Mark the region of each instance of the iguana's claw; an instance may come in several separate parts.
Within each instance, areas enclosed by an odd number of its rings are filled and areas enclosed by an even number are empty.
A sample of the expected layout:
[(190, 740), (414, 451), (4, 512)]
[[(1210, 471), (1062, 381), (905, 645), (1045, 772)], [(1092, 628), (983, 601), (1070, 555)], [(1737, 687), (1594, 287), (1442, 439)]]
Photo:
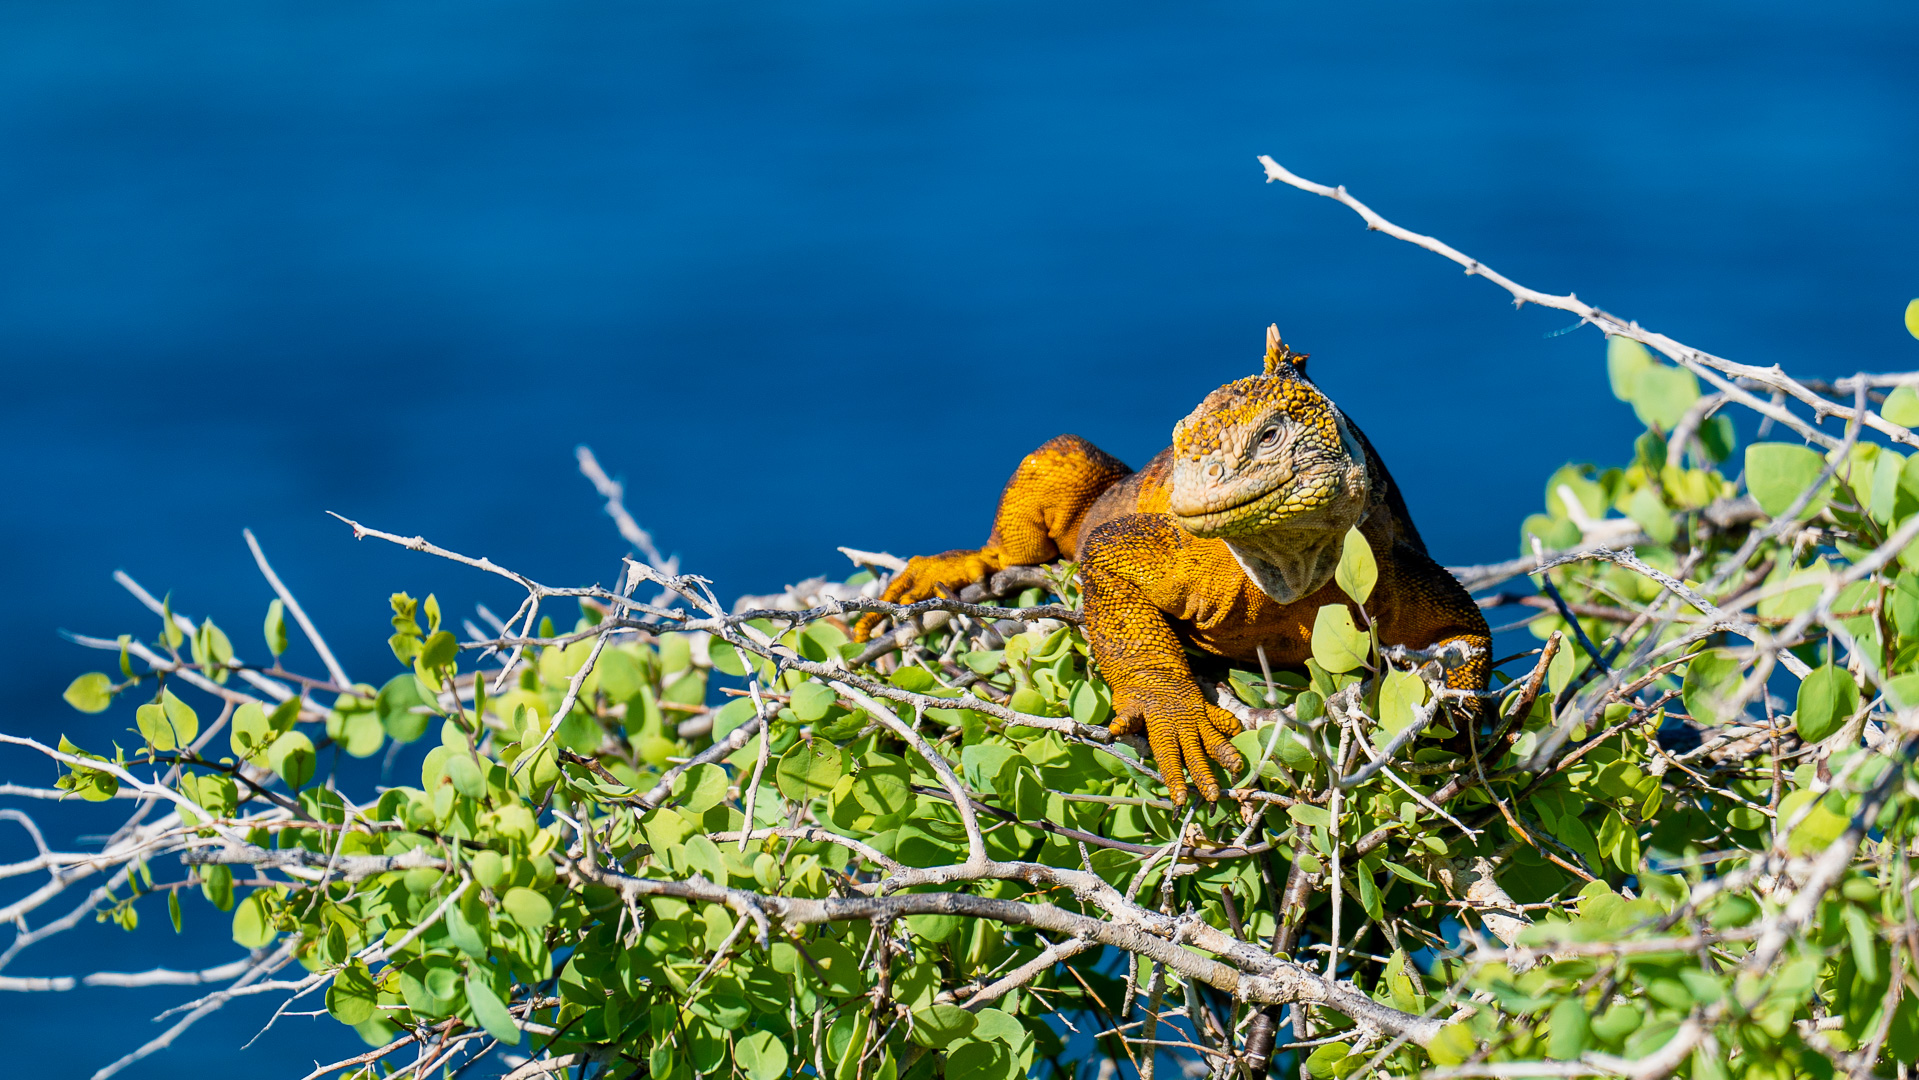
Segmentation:
[(1135, 734), (1143, 726), (1171, 800), (1178, 806), (1186, 805), (1188, 775), (1204, 800), (1216, 803), (1222, 790), (1211, 763), (1217, 762), (1231, 780), (1246, 766), (1243, 758), (1229, 740), (1241, 730), (1238, 720), (1223, 709), (1204, 700), (1196, 684), (1169, 677), (1159, 680), (1167, 685), (1128, 694), (1115, 691), (1115, 718), (1108, 728), (1115, 735)]
[[(999, 558), (989, 550), (957, 549), (933, 555), (913, 557), (892, 579), (882, 597), (886, 602), (908, 604), (941, 595), (955, 596), (966, 586), (982, 580), (1001, 568)], [(878, 612), (869, 612), (862, 615), (852, 628), (855, 642), (866, 642), (877, 625), (886, 615)]]

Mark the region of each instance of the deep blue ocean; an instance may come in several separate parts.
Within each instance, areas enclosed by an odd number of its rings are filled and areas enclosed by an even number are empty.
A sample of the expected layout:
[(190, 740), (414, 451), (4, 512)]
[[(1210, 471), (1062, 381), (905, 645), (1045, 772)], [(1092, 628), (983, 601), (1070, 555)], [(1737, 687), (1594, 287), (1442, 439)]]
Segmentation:
[[(1275, 321), (1389, 462), (1435, 555), (1452, 564), (1507, 558), (1550, 470), (1567, 460), (1623, 461), (1638, 427), (1607, 391), (1601, 338), (1557, 312), (1524, 309), (1435, 256), (1373, 233), (1335, 203), (1261, 180), (1261, 152), (1544, 291), (1569, 292), (1718, 354), (1822, 377), (1919, 365), (1899, 314), (1919, 286), (1919, 7), (1890, 3), (1046, 3), (161, 3), (15, 0), (0, 7), (0, 553), (5, 565), (4, 730), (102, 747), (131, 723), (126, 709), (86, 718), (58, 698), (75, 673), (112, 664), (57, 633), (154, 635), (157, 623), (108, 577), (120, 567), (194, 617), (211, 613), (254, 658), (268, 592), (240, 539), (250, 526), (358, 680), (385, 680), (388, 592), (436, 593), (454, 615), (515, 600), (499, 581), (351, 536), (326, 510), (508, 564), (550, 583), (611, 583), (623, 546), (571, 456), (585, 442), (628, 484), (632, 512), (726, 598), (848, 569), (835, 545), (915, 553), (978, 543), (1010, 467), (1046, 437), (1073, 431), (1140, 465), (1207, 390), (1258, 367), (1264, 326)], [(0, 1006), (9, 1075), (84, 1076), (162, 1030), (147, 1018), (190, 994), (176, 989), (7, 996)], [(231, 1005), (126, 1076), (297, 1075), (360, 1044), (329, 1021), (288, 1017), (244, 1053), (275, 1001)], [(72, 974), (229, 960), (225, 916), (191, 902), (182, 938), (155, 905), (135, 935), (92, 924), (21, 955), (5, 975)], [(99, 811), (33, 805), (61, 849), (111, 827)], [(0, 780), (50, 783), (45, 761), (7, 752)], [(19, 828), (0, 821), (0, 863), (32, 852)], [(3, 904), (45, 879), (0, 881)]]

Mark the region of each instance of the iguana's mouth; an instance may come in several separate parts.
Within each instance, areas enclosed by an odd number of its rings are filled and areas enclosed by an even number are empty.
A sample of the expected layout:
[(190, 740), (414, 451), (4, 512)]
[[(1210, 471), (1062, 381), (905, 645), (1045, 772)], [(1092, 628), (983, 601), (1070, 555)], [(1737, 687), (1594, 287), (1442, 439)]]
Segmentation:
[(1169, 511), (1187, 532), (1200, 537), (1216, 537), (1248, 531), (1270, 523), (1274, 518), (1281, 516), (1276, 505), (1286, 502), (1287, 488), (1280, 488), (1263, 492), (1227, 506), (1203, 510), (1189, 515), (1169, 506)]
[[(1285, 482), (1220, 507), (1204, 498), (1182, 498), (1177, 482), (1168, 510), (1185, 531), (1200, 538), (1228, 538), (1261, 532), (1301, 519), (1313, 519), (1348, 493), (1343, 470), (1338, 462), (1319, 462), (1293, 473)], [(1230, 496), (1231, 490), (1201, 489), (1201, 495)], [(1182, 512), (1189, 506), (1197, 512)]]

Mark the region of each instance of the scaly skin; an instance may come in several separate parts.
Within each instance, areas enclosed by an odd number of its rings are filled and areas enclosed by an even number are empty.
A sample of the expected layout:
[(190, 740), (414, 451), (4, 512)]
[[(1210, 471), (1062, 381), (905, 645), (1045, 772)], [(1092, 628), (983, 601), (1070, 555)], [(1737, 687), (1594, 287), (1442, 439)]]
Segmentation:
[[(1423, 649), (1463, 641), (1474, 659), (1447, 674), (1450, 688), (1484, 690), (1491, 644), (1487, 623), (1465, 589), (1429, 556), (1385, 467), (1358, 429), (1305, 377), (1304, 361), (1280, 341), (1276, 327), (1269, 330), (1265, 373), (1221, 387), (1175, 427), (1173, 444), (1137, 474), (1077, 436), (1059, 436), (1026, 458), (1002, 494), (992, 534), (983, 548), (914, 558), (889, 586), (884, 598), (904, 604), (959, 589), (1006, 567), (1077, 557), (1084, 594), (1085, 634), (1113, 696), (1115, 735), (1145, 731), (1174, 802), (1184, 804), (1188, 777), (1209, 802), (1220, 795), (1208, 758), (1236, 774), (1245, 765), (1228, 740), (1241, 729), (1236, 719), (1203, 697), (1188, 661), (1188, 649), (1242, 664), (1256, 663), (1261, 646), (1274, 666), (1300, 666), (1311, 656), (1311, 629), (1322, 604), (1352, 604), (1331, 580), (1347, 530), (1356, 524), (1371, 547), (1380, 575), (1365, 609), (1384, 643)], [(880, 618), (870, 613), (855, 626), (856, 639), (865, 640)]]

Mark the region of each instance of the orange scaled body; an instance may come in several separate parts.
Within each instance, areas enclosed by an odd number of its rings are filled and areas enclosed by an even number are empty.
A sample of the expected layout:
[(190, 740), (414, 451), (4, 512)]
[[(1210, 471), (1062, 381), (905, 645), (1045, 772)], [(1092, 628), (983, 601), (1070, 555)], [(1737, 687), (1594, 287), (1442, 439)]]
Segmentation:
[[(1174, 444), (1137, 473), (1077, 435), (1058, 436), (1027, 456), (1003, 490), (991, 535), (983, 547), (914, 558), (891, 582), (885, 598), (903, 603), (958, 590), (1005, 567), (1076, 559), (1084, 591), (1084, 630), (1099, 670), (1113, 691), (1115, 734), (1137, 732), (1142, 724), (1174, 801), (1184, 803), (1186, 773), (1209, 801), (1220, 793), (1207, 757), (1236, 772), (1244, 765), (1228, 741), (1241, 727), (1234, 717), (1203, 697), (1189, 664), (1188, 649), (1244, 665), (1257, 664), (1260, 647), (1275, 666), (1300, 666), (1310, 657), (1313, 622), (1322, 604), (1352, 604), (1329, 578), (1348, 527), (1357, 524), (1378, 565), (1378, 582), (1365, 607), (1383, 643), (1426, 648), (1457, 641), (1472, 646), (1473, 659), (1448, 673), (1449, 686), (1485, 689), (1490, 642), (1486, 621), (1466, 590), (1429, 556), (1386, 469), (1363, 435), (1304, 377), (1304, 358), (1286, 348), (1270, 333), (1266, 374), (1221, 387), (1175, 430)], [(879, 619), (869, 614), (857, 627), (863, 640)]]

